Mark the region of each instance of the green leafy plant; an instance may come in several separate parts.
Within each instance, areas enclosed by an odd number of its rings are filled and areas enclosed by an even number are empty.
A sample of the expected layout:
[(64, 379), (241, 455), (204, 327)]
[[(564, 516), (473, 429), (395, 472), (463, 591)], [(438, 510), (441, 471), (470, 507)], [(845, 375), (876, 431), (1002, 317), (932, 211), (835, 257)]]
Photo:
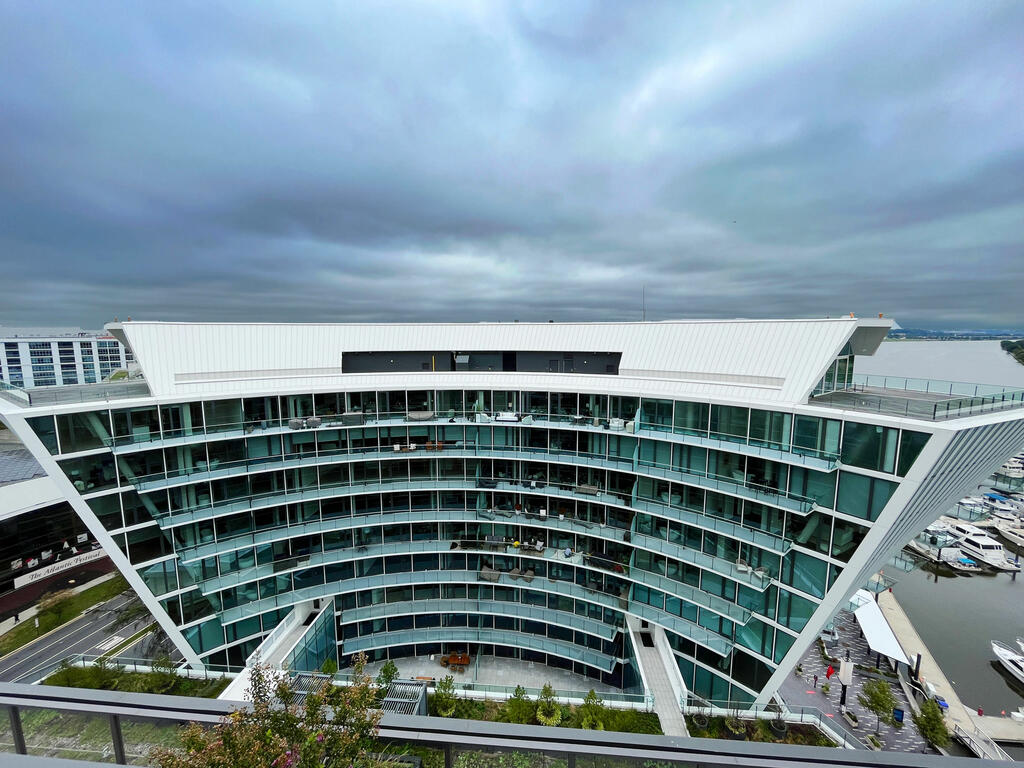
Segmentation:
[(436, 713), (442, 717), (452, 717), (455, 712), (457, 700), (455, 693), (454, 680), (453, 675), (447, 675), (436, 684), (433, 698), (433, 702)]
[(338, 670), (338, 665), (335, 659), (331, 658), (327, 658), (321, 666), (321, 672), (326, 675), (334, 675)]
[(510, 698), (506, 703), (504, 709), (507, 720), (512, 723), (527, 724), (534, 723), (536, 706), (529, 698), (524, 688), (520, 685), (518, 685)]
[(726, 729), (732, 737), (745, 736), (746, 734), (746, 726), (738, 717), (730, 716), (725, 718), (724, 724)]
[(555, 699), (553, 689), (549, 682), (543, 686), (537, 705), (536, 712), (536, 718), (539, 723), (546, 726), (556, 726), (561, 722), (563, 714), (561, 707)]
[(950, 734), (942, 715), (941, 709), (936, 701), (929, 699), (921, 705), (920, 712), (912, 715), (913, 722), (924, 739), (934, 747), (943, 748), (948, 747), (951, 742)]
[(180, 749), (156, 748), (149, 758), (159, 768), (209, 768), (213, 766), (230, 766), (234, 768), (312, 768), (322, 766), (359, 764), (375, 747), (380, 714), (375, 708), (376, 694), (372, 679), (364, 673), (365, 655), (356, 660), (350, 686), (341, 687), (327, 684), (323, 690), (307, 693), (301, 705), (289, 679), (259, 664), (252, 670), (249, 693), (253, 706), (233, 712), (214, 728), (206, 728), (194, 723), (182, 730)]
[(830, 683), (826, 681), (827, 682), (823, 683), (821, 689), (823, 694), (827, 695), (830, 691), (831, 685)]
[(863, 684), (863, 693), (858, 695), (858, 702), (868, 710), (876, 715), (876, 734), (879, 734), (880, 722), (893, 723), (893, 709), (898, 706), (898, 702), (893, 693), (890, 684), (882, 680), (869, 680)]
[(583, 703), (580, 708), (581, 720), (581, 725), (583, 729), (594, 730), (605, 730), (604, 719), (606, 710), (602, 701), (596, 693), (594, 689), (590, 689)]
[(384, 663), (379, 671), (376, 680), (379, 698), (383, 698), (391, 684), (394, 680), (398, 678), (399, 672), (395, 662), (389, 659)]

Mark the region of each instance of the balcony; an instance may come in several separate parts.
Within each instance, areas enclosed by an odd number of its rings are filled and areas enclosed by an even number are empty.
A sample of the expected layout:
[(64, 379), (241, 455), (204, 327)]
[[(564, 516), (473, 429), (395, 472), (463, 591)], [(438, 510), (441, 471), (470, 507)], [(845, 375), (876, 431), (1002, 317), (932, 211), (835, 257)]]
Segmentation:
[[(400, 413), (362, 414), (333, 414), (303, 419), (270, 419), (223, 424), (188, 430), (164, 430), (163, 434), (146, 430), (105, 440), (116, 454), (131, 453), (156, 447), (169, 447), (261, 435), (278, 435), (306, 431), (370, 427), (447, 426), (451, 424), (466, 426), (479, 424), (472, 414), (460, 412), (452, 417), (433, 413), (430, 419), (412, 418)], [(612, 435), (627, 435), (718, 450), (804, 466), (820, 471), (830, 471), (836, 468), (839, 457), (835, 454), (806, 448), (752, 442), (746, 438), (712, 432), (694, 434), (655, 429), (645, 424), (632, 422), (629, 432), (623, 428), (612, 428), (612, 423), (623, 420), (598, 419), (551, 414), (517, 414), (514, 420), (492, 420), (485, 423), (495, 426), (518, 428), (530, 427)]]
[[(331, 597), (346, 591), (352, 592), (394, 586), (452, 584), (477, 584), (481, 581), (515, 587), (524, 587), (520, 580), (503, 571), (433, 571), (372, 575), (315, 585), (261, 598), (255, 598), (244, 604), (225, 609), (220, 616), (221, 622), (225, 625), (272, 610), (291, 606), (308, 600)], [(727, 657), (733, 648), (731, 641), (689, 620), (646, 604), (630, 600), (627, 592), (625, 596), (618, 591), (610, 592), (596, 582), (585, 585), (563, 580), (556, 580), (537, 576), (528, 586), (532, 589), (582, 600), (617, 611), (629, 612), (642, 617), (711, 650), (720, 656)]]
[(110, 382), (91, 384), (21, 388), (0, 382), (0, 396), (22, 407), (30, 407), (128, 399), (148, 397), (152, 395), (146, 382), (137, 379), (132, 381)]
[(811, 397), (808, 403), (839, 409), (906, 417), (930, 421), (941, 421), (1024, 407), (1024, 390), (990, 385), (873, 375), (855, 374), (852, 388)]
[[(600, 555), (579, 554), (566, 559), (561, 550), (551, 547), (515, 546), (501, 537), (486, 541), (431, 540), (408, 542), (394, 542), (326, 551), (251, 567), (200, 582), (203, 595), (210, 595), (224, 589), (256, 582), (270, 576), (349, 561), (408, 554), (447, 554), (451, 552), (467, 552), (486, 555), (505, 555), (522, 559), (522, 567), (517, 575), (510, 572), (510, 578), (521, 579), (528, 585), (537, 577), (532, 574), (531, 562), (536, 561), (570, 565), (591, 570), (606, 571), (623, 581), (655, 589), (694, 605), (711, 611), (742, 625), (749, 621), (751, 612), (737, 604), (661, 574), (639, 569), (632, 569)], [(587, 578), (599, 582), (599, 578), (591, 573)]]

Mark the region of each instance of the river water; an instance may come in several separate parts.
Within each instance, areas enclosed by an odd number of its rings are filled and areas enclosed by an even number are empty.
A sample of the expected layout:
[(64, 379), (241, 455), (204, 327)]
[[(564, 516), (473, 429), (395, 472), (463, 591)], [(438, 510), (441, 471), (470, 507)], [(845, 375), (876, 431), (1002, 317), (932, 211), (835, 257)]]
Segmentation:
[[(1009, 712), (1024, 704), (1024, 688), (1001, 669), (994, 659), (989, 643), (996, 638), (1013, 646), (1016, 636), (1024, 637), (1024, 575), (995, 574), (966, 576), (937, 576), (921, 569), (907, 574), (894, 574), (898, 581), (893, 591), (924, 641), (965, 705), (983, 708), (986, 714)], [(875, 356), (856, 358), (856, 372), (1005, 385), (1024, 388), (1024, 366), (1002, 351), (998, 341), (907, 341), (883, 343)]]

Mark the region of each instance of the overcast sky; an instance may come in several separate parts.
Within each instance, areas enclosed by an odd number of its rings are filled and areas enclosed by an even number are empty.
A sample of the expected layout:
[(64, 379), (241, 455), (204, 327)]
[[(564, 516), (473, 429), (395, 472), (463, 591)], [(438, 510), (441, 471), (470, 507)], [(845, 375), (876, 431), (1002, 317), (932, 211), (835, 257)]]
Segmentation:
[(644, 285), (648, 318), (887, 314), (908, 327), (1024, 327), (1024, 2), (628, 3), (551, 2), (195, 3), (0, 0), (0, 324), (98, 326), (111, 318), (207, 320), (639, 320)]

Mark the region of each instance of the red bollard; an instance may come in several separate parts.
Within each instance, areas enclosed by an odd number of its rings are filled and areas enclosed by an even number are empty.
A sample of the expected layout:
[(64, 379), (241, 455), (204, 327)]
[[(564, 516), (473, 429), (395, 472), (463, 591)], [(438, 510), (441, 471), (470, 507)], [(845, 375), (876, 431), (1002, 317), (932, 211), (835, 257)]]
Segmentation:
[(979, 716), (983, 716), (983, 708), (979, 707), (978, 707), (977, 711)]

